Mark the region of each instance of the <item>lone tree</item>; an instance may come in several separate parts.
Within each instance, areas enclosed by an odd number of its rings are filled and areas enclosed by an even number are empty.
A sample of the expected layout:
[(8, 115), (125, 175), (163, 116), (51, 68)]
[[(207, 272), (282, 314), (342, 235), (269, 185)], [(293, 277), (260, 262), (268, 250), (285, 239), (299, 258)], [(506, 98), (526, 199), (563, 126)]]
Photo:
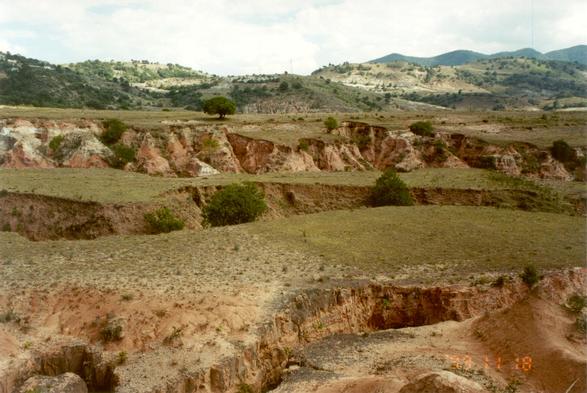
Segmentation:
[(376, 181), (375, 187), (372, 190), (369, 200), (370, 204), (375, 207), (380, 206), (396, 205), (397, 206), (409, 206), (414, 204), (407, 186), (399, 177), (393, 169), (387, 169)]
[(208, 114), (213, 115), (218, 114), (220, 119), (224, 118), (227, 115), (234, 114), (236, 110), (236, 104), (231, 100), (227, 98), (222, 96), (217, 96), (219, 97), (214, 97), (205, 101), (202, 106), (204, 112)]
[(214, 226), (234, 225), (253, 221), (259, 216), (267, 210), (263, 192), (252, 183), (246, 182), (242, 184), (230, 184), (214, 194), (209, 202), (203, 209), (204, 224)]
[(328, 117), (324, 122), (324, 124), (328, 131), (332, 131), (334, 129), (338, 127), (338, 122), (335, 118), (331, 117)]

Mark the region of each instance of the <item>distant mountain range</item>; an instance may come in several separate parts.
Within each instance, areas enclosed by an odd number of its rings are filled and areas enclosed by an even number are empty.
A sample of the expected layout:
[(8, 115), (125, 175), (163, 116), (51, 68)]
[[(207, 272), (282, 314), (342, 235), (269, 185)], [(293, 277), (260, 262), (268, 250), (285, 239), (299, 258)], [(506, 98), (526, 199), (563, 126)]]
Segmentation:
[(571, 62), (576, 62), (587, 66), (587, 45), (578, 45), (569, 48), (543, 53), (530, 48), (526, 48), (515, 51), (511, 51), (501, 52), (489, 55), (477, 52), (466, 50), (458, 50), (442, 54), (432, 57), (415, 57), (394, 53), (368, 62), (370, 63), (388, 63), (396, 61), (403, 61), (424, 66), (433, 66), (440, 65), (453, 66), (466, 64), (485, 59), (491, 59), (509, 57), (524, 57), (533, 58), (541, 60), (553, 60)]

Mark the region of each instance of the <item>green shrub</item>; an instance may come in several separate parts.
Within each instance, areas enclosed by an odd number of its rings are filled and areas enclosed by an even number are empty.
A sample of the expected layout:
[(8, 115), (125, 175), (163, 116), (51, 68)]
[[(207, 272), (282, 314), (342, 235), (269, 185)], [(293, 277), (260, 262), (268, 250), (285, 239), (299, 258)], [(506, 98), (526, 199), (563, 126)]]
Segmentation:
[(64, 138), (64, 136), (62, 135), (58, 135), (54, 137), (53, 137), (49, 143), (49, 146), (52, 151), (54, 151), (58, 150)]
[(265, 202), (263, 193), (252, 183), (245, 183), (243, 184), (230, 184), (214, 194), (209, 202), (203, 209), (204, 224), (214, 226), (232, 225), (254, 221), (258, 217), (267, 210), (267, 206)]
[(102, 142), (108, 145), (112, 145), (118, 142), (123, 134), (127, 129), (127, 125), (121, 121), (117, 119), (109, 119), (104, 121), (103, 120), (104, 131), (101, 136)]
[(585, 296), (578, 294), (572, 294), (567, 300), (566, 305), (565, 303), (565, 308), (574, 313), (580, 313), (587, 305), (587, 299)]
[(114, 320), (110, 320), (106, 322), (106, 323), (100, 331), (100, 334), (104, 342), (118, 341), (122, 339), (122, 330), (123, 332), (122, 326), (118, 321)]
[(412, 123), (409, 127), (410, 131), (414, 133), (415, 134), (422, 136), (433, 136), (433, 127), (431, 122), (429, 121), (417, 121), (419, 122)]
[(408, 188), (393, 169), (388, 169), (378, 178), (370, 196), (369, 201), (372, 206), (385, 206), (392, 205), (405, 206), (414, 205)]
[(338, 122), (335, 118), (331, 117), (328, 117), (324, 122), (324, 124), (328, 131), (332, 131), (334, 129), (338, 127)]
[(533, 265), (527, 265), (526, 267), (525, 265), (523, 272), (519, 275), (523, 279), (521, 280), (529, 286), (527, 287), (533, 287), (540, 279), (537, 268)]
[(185, 224), (184, 221), (174, 215), (169, 208), (163, 207), (153, 212), (147, 213), (144, 216), (145, 219), (149, 224), (154, 232), (159, 233), (168, 233), (172, 231), (179, 230), (183, 229)]
[(566, 162), (574, 160), (576, 155), (574, 150), (568, 143), (563, 140), (554, 141), (552, 147), (550, 148), (552, 156), (557, 160), (561, 162)]
[(309, 149), (310, 145), (308, 141), (303, 139), (300, 139), (298, 145), (298, 150), (301, 150), (306, 151)]
[(118, 143), (111, 147), (111, 149), (114, 154), (110, 161), (110, 165), (115, 168), (123, 168), (126, 164), (134, 161), (136, 156), (136, 151), (134, 148), (123, 145), (123, 144)]
[(220, 147), (219, 143), (216, 139), (208, 138), (207, 138), (202, 141), (202, 149), (204, 149), (210, 151), (215, 151)]
[(362, 150), (366, 148), (371, 142), (371, 137), (368, 135), (357, 134), (359, 135), (354, 136), (352, 140), (354, 144), (355, 143), (359, 149), (360, 150)]
[(279, 86), (279, 91), (284, 92), (286, 92), (289, 88), (289, 83), (288, 85), (287, 81), (282, 81)]
[(217, 96), (219, 97), (214, 97), (203, 102), (202, 108), (205, 113), (212, 115), (218, 114), (220, 119), (224, 118), (227, 115), (234, 114), (236, 110), (236, 104), (231, 100), (227, 98), (222, 96)]

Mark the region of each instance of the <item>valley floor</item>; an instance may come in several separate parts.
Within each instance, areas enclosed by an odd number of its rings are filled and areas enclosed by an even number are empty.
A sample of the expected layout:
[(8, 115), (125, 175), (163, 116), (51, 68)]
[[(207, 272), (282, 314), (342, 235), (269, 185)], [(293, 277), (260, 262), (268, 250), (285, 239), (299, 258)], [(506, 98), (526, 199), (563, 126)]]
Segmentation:
[[(564, 392), (575, 393), (585, 390), (586, 339), (578, 324), (583, 314), (568, 305), (572, 296), (586, 295), (585, 215), (585, 184), (581, 182), (509, 176), (501, 172), (476, 168), (424, 168), (400, 174), (415, 200), (415, 206), (367, 207), (366, 199), (380, 171), (229, 173), (192, 178), (160, 177), (115, 169), (59, 168), (1, 168), (0, 173), (0, 363), (0, 393), (32, 391), (36, 375), (54, 376), (70, 371), (82, 378), (90, 391), (129, 392), (309, 392), (374, 392), (405, 393), (457, 387), (466, 392)], [(254, 223), (214, 228), (202, 227), (201, 209), (213, 194), (227, 184), (250, 180), (263, 190), (270, 211)], [(151, 235), (143, 214), (166, 205), (187, 222), (185, 230)], [(519, 275), (530, 264), (538, 269), (537, 283), (531, 288)], [(278, 132), (270, 138), (284, 139)]]

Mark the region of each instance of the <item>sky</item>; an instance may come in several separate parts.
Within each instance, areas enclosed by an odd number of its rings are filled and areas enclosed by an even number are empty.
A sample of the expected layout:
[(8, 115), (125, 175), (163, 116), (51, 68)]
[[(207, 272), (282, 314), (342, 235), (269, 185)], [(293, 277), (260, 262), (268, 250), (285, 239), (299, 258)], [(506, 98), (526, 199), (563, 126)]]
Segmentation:
[(587, 0), (271, 0), (213, 0), (0, 0), (0, 50), (59, 64), (93, 59), (126, 61), (136, 59), (179, 64), (218, 75), (289, 72), (307, 74), (324, 65), (345, 62), (365, 62), (394, 52), (414, 56), (431, 56), (457, 49), (467, 49), (488, 53), (532, 47), (532, 25), (534, 33), (534, 49), (544, 52), (587, 43), (587, 30), (583, 27), (587, 16)]

